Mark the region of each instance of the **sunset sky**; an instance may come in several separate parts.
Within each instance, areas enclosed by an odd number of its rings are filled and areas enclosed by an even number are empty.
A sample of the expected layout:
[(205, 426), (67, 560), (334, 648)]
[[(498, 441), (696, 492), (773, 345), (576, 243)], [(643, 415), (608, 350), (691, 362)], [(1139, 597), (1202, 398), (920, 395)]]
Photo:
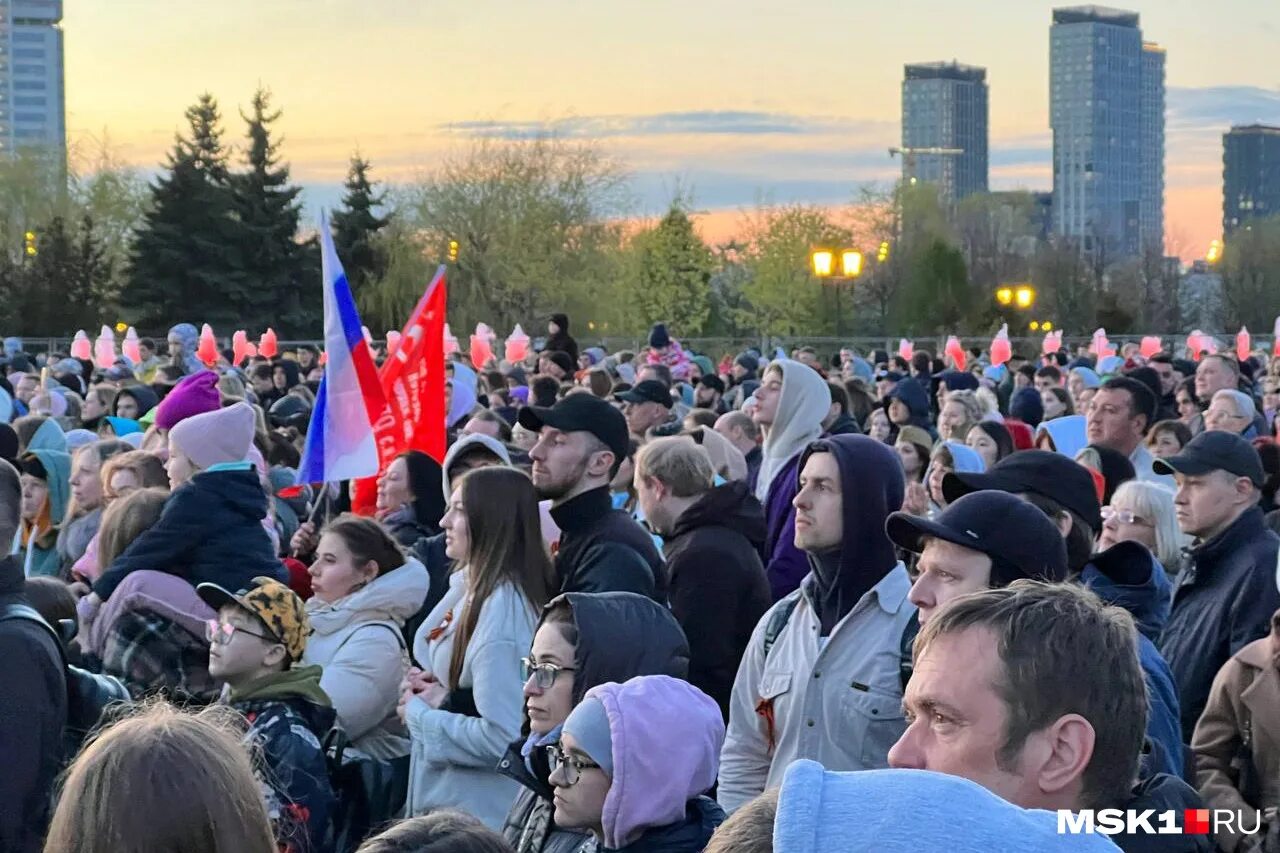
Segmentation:
[[(284, 110), (285, 153), (312, 206), (335, 204), (348, 157), (357, 146), (374, 164), (377, 178), (410, 178), (477, 133), (516, 137), (551, 126), (569, 136), (597, 137), (633, 170), (640, 213), (657, 213), (678, 186), (692, 191), (696, 208), (716, 212), (714, 230), (730, 229), (740, 209), (761, 199), (837, 203), (849, 200), (857, 183), (894, 178), (898, 169), (885, 150), (898, 142), (902, 64), (951, 58), (989, 68), (992, 188), (1050, 189), (1051, 138), (1048, 127), (1048, 39), (1052, 5), (1026, 0), (910, 0), (879, 4), (861, 0), (470, 0), (450, 4), (428, 0), (73, 0), (66, 4), (67, 125), (72, 141), (107, 135), (120, 157), (150, 170), (160, 163), (187, 106), (206, 89), (220, 99), (232, 138), (242, 132), (236, 111), (262, 82)], [(1280, 122), (1280, 12), (1274, 0), (1155, 1), (1127, 4), (1141, 13), (1144, 37), (1168, 48), (1166, 238), (1170, 249), (1190, 258), (1218, 235), (1221, 212), (1221, 134), (1233, 123)]]

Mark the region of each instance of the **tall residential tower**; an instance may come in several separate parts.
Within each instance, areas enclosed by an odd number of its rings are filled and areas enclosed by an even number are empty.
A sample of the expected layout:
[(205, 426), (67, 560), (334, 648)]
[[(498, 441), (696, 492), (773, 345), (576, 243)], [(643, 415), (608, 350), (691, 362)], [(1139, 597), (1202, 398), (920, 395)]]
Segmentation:
[(8, 154), (21, 147), (34, 146), (65, 151), (66, 142), (65, 119), (63, 34), (60, 27), (63, 8), (62, 0), (0, 0), (0, 153)]
[(1236, 126), (1223, 136), (1224, 154), (1224, 210), (1223, 233), (1228, 236), (1239, 227), (1247, 227), (1247, 221), (1256, 218), (1280, 216), (1280, 127), (1256, 124), (1245, 126)]
[(1149, 246), (1163, 252), (1164, 66), (1166, 53), (1156, 45), (1143, 42), (1139, 14), (1094, 6), (1055, 9), (1051, 31), (1050, 121), (1053, 133), (1054, 229), (1057, 234), (1076, 239), (1085, 250), (1113, 258), (1138, 255)]
[[(946, 201), (956, 201), (988, 189), (988, 91), (985, 69), (956, 63), (936, 62), (906, 65), (902, 90), (902, 137), (904, 177), (937, 184), (941, 198)], [(954, 149), (958, 153), (948, 154), (912, 153), (912, 149)]]

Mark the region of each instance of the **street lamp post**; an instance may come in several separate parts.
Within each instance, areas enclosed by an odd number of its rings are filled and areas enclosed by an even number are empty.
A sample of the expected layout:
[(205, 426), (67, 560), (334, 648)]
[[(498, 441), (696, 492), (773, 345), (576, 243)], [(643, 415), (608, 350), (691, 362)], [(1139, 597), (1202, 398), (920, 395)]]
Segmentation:
[[(835, 295), (836, 335), (841, 337), (842, 325), (841, 290), (843, 281), (854, 281), (862, 274), (863, 260), (862, 252), (852, 249), (843, 249), (838, 251), (827, 249), (816, 249), (811, 254), (810, 258), (812, 274), (821, 280), (829, 280), (833, 282)], [(835, 265), (838, 258), (839, 266)]]

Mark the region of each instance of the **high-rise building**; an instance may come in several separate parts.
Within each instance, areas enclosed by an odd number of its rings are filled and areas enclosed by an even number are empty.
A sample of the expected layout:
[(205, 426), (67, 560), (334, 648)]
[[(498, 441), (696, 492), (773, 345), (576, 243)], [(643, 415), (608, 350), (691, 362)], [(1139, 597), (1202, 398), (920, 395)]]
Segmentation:
[(1256, 124), (1245, 126), (1236, 126), (1224, 135), (1224, 207), (1223, 234), (1228, 235), (1251, 219), (1280, 215), (1280, 127)]
[(64, 46), (60, 24), (63, 8), (62, 0), (0, 0), (0, 153), (10, 153), (19, 148), (30, 146), (65, 150)]
[[(902, 135), (904, 179), (935, 183), (943, 200), (956, 201), (988, 189), (988, 91), (985, 69), (956, 63), (935, 62), (906, 65), (902, 91)], [(912, 149), (945, 149), (955, 153), (920, 153)]]
[(1077, 240), (1086, 251), (1113, 257), (1138, 255), (1146, 245), (1163, 248), (1164, 50), (1143, 42), (1139, 14), (1096, 6), (1054, 9), (1051, 31), (1051, 124), (1054, 140), (1054, 232)]

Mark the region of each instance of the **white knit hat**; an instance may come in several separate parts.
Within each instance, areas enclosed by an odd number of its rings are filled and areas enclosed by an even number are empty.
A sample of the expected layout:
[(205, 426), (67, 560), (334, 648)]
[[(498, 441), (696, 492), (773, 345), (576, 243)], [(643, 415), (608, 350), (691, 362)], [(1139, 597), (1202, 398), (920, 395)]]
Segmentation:
[(176, 424), (169, 433), (169, 439), (198, 467), (203, 470), (220, 463), (233, 463), (247, 461), (257, 425), (252, 407), (243, 401), (228, 407), (190, 417)]

